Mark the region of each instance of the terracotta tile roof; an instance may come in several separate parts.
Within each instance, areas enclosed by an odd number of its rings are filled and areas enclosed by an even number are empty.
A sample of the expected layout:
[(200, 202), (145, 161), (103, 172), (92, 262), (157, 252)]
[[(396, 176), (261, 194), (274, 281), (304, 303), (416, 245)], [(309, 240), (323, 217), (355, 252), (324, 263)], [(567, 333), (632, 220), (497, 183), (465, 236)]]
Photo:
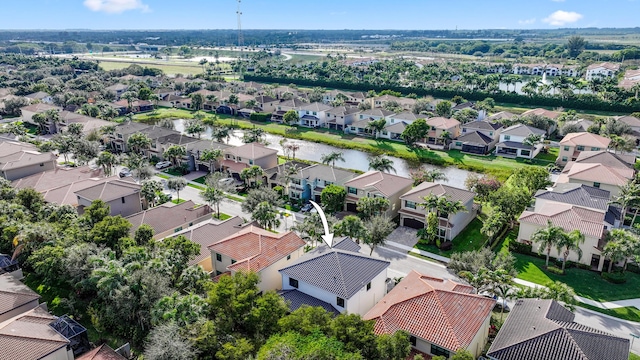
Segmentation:
[(299, 111), (300, 110), (305, 111), (313, 111), (318, 112), (325, 111), (329, 111), (333, 109), (331, 106), (322, 103), (316, 102), (300, 107)]
[(427, 124), (438, 129), (442, 129), (444, 130), (454, 128), (455, 126), (459, 126), (461, 123), (457, 120), (453, 118), (435, 117), (426, 120)]
[(453, 281), (434, 278), (412, 271), (368, 312), (363, 318), (367, 320), (376, 320), (375, 330), (376, 334), (391, 334), (399, 330), (404, 330), (415, 336), (452, 351), (468, 347), (489, 316), (495, 304), (495, 300), (472, 294), (473, 288)]
[(40, 296), (26, 285), (19, 281), (9, 274), (2, 274), (0, 277), (0, 315), (5, 314), (19, 307), (34, 301), (40, 300)]
[(131, 233), (133, 234), (138, 227), (142, 224), (148, 224), (154, 229), (154, 233), (158, 234), (177, 227), (185, 223), (191, 222), (206, 215), (214, 213), (208, 205), (200, 206), (194, 209), (195, 203), (190, 200), (177, 205), (172, 203), (168, 203), (131, 215), (125, 218), (132, 224)]
[(326, 180), (334, 183), (338, 185), (342, 185), (347, 181), (356, 177), (356, 173), (352, 171), (336, 168), (327, 165), (321, 164), (315, 164), (310, 166), (306, 166), (301, 169), (299, 173), (301, 177), (305, 178), (311, 181), (318, 179)]
[(286, 233), (276, 234), (252, 225), (208, 247), (211, 251), (223, 254), (238, 262), (228, 267), (232, 272), (243, 270), (258, 272), (266, 268), (300, 248), (306, 244), (295, 232), (291, 231)]
[(402, 191), (413, 183), (412, 179), (400, 176), (377, 171), (369, 171), (346, 182), (344, 186), (352, 187), (360, 189), (364, 189), (372, 187), (384, 195), (390, 196), (398, 192)]
[(189, 265), (196, 264), (205, 259), (211, 256), (211, 252), (207, 247), (239, 231), (244, 222), (240, 217), (235, 216), (222, 222), (212, 219), (195, 225), (177, 233), (171, 236), (172, 237), (180, 235), (184, 236), (188, 239), (200, 245), (200, 254), (196, 255), (195, 259), (189, 261)]
[(401, 196), (401, 199), (411, 201), (417, 203), (425, 202), (423, 198), (431, 194), (438, 196), (446, 196), (452, 201), (461, 201), (464, 205), (469, 201), (474, 199), (475, 193), (470, 191), (442, 184), (430, 182), (423, 182), (406, 193)]
[(265, 157), (271, 155), (277, 154), (277, 150), (271, 149), (259, 143), (254, 142), (254, 143), (245, 144), (237, 147), (231, 147), (223, 150), (225, 151), (223, 152), (244, 158), (251, 159), (257, 159)]
[(605, 69), (614, 71), (618, 71), (620, 67), (620, 64), (616, 63), (602, 62), (604, 63), (596, 63), (592, 64), (587, 67), (587, 70), (592, 70), (600, 68), (604, 68)]
[(636, 161), (635, 155), (631, 154), (616, 154), (609, 152), (606, 150), (599, 151), (584, 151), (580, 153), (575, 162), (578, 163), (596, 163), (604, 165), (609, 167), (616, 168), (632, 168)]
[(106, 344), (103, 344), (75, 359), (78, 360), (126, 360), (126, 358), (119, 354)]
[(629, 357), (629, 340), (614, 336), (600, 330), (575, 323), (573, 314), (553, 300), (522, 299), (517, 301), (487, 353), (490, 358), (504, 360), (554, 360), (558, 359), (569, 360), (623, 360)]
[(564, 136), (564, 138), (560, 141), (560, 145), (575, 146), (584, 146), (604, 148), (606, 149), (609, 145), (611, 139), (595, 134), (590, 133), (586, 132), (581, 132), (579, 133), (570, 133)]
[(68, 345), (69, 341), (48, 325), (56, 319), (41, 307), (37, 308), (8, 320), (0, 324), (0, 348), (2, 359), (21, 360), (27, 360), (40, 359)]
[(570, 204), (554, 203), (547, 203), (536, 212), (532, 211), (524, 211), (518, 221), (545, 227), (549, 221), (554, 225), (561, 227), (568, 232), (576, 229), (586, 236), (591, 236), (597, 238), (601, 238), (604, 230), (604, 220), (605, 214), (601, 212), (588, 209)]
[(551, 119), (555, 119), (561, 114), (560, 112), (552, 111), (541, 108), (535, 108), (537, 109), (532, 109), (525, 112), (520, 115), (523, 117), (529, 116), (531, 115), (535, 115), (547, 117)]
[(222, 167), (224, 167), (228, 168), (232, 172), (239, 173), (244, 169), (249, 167), (249, 165), (245, 163), (239, 162), (237, 162), (233, 160), (222, 160), (221, 163)]
[(577, 163), (572, 164), (568, 171), (564, 171), (569, 179), (574, 179), (593, 182), (597, 182), (619, 186), (625, 185), (630, 180), (634, 178), (634, 170), (627, 168), (614, 168), (596, 163)]
[(499, 123), (495, 123), (487, 121), (472, 121), (462, 125), (462, 128), (477, 130), (495, 131), (496, 130), (500, 129), (504, 126), (503, 125)]
[(119, 179), (115, 179), (92, 186), (75, 192), (76, 195), (91, 201), (100, 199), (106, 202), (112, 201), (112, 200), (138, 193), (140, 192), (142, 186), (132, 182)]

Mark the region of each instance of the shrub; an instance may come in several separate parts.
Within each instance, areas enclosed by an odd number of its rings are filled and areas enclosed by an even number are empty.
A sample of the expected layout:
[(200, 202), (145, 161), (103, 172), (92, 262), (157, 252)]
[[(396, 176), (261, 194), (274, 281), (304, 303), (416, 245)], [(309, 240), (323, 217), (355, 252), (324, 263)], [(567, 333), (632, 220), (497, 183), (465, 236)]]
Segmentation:
[(622, 284), (626, 282), (626, 278), (624, 273), (618, 272), (606, 273), (608, 272), (604, 272), (601, 274), (602, 278), (611, 283), (618, 284)]
[(509, 250), (513, 252), (530, 255), (532, 252), (532, 245), (515, 241), (510, 241), (509, 244)]
[(254, 121), (265, 122), (271, 119), (271, 113), (267, 113), (255, 112), (250, 114), (250, 120)]
[(563, 275), (564, 273), (561, 268), (551, 265), (548, 268), (547, 266), (547, 271), (549, 271), (551, 273), (558, 275)]

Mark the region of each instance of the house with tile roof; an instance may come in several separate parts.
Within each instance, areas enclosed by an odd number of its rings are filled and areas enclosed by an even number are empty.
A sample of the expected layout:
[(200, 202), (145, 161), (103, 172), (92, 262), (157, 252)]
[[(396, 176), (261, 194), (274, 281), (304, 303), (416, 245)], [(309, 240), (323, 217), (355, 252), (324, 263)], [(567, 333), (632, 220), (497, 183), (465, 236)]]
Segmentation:
[(569, 161), (575, 161), (582, 151), (596, 151), (607, 150), (610, 143), (611, 139), (599, 135), (586, 132), (579, 132), (577, 133), (572, 133), (566, 134), (560, 142), (560, 151), (556, 163), (559, 164), (565, 164)]
[(299, 117), (299, 126), (310, 127), (314, 128), (317, 127), (324, 127), (327, 120), (327, 112), (331, 111), (334, 107), (318, 102), (313, 103), (302, 106), (297, 109)]
[(543, 130), (535, 128), (522, 124), (516, 124), (503, 130), (500, 135), (500, 139), (498, 144), (496, 144), (496, 149), (495, 153), (499, 156), (515, 158), (519, 157), (523, 158), (532, 159), (536, 157), (543, 147), (542, 143), (534, 146), (524, 143), (528, 136), (533, 135), (539, 135), (543, 140), (547, 132)]
[(226, 238), (219, 241), (208, 247), (211, 252), (212, 267), (217, 275), (229, 272), (233, 274), (239, 271), (249, 271), (256, 272), (260, 277), (260, 281), (257, 286), (262, 291), (281, 290), (281, 277), (278, 270), (291, 264), (304, 254), (305, 241), (292, 231), (276, 234), (258, 227), (251, 225)]
[(620, 187), (626, 184), (635, 177), (635, 170), (630, 168), (614, 167), (605, 165), (601, 163), (576, 162), (568, 162), (561, 174), (556, 181), (556, 184), (567, 183), (574, 183), (587, 185), (609, 191), (612, 199), (620, 193)]
[(176, 204), (169, 202), (147, 210), (125, 217), (132, 225), (130, 231), (132, 237), (140, 225), (147, 224), (154, 229), (154, 239), (161, 239), (180, 231), (195, 224), (211, 219), (213, 211), (208, 205), (203, 205), (197, 206), (193, 201), (189, 200), (180, 204)]
[[(233, 146), (211, 140), (198, 140), (196, 141), (185, 144), (186, 155), (188, 167), (192, 171), (201, 171), (210, 172), (209, 166), (211, 165), (209, 161), (202, 161), (200, 158), (203, 153), (207, 150), (212, 150), (217, 149), (224, 150)], [(214, 161), (213, 164), (214, 170), (220, 169), (220, 161)]]
[(20, 281), (10, 273), (0, 274), (0, 323), (33, 309), (39, 306), (39, 302), (40, 296)]
[(240, 174), (244, 168), (247, 168), (255, 165), (259, 166), (263, 169), (267, 169), (272, 168), (278, 165), (277, 150), (269, 148), (259, 143), (255, 142), (235, 147), (230, 147), (223, 150), (224, 156), (221, 165), (231, 174)]
[(50, 324), (58, 319), (49, 313), (44, 304), (33, 309), (0, 323), (0, 351), (3, 359), (20, 360), (74, 360), (74, 355), (73, 350), (70, 345), (70, 341), (53, 328)]
[(79, 214), (83, 214), (85, 208), (91, 205), (94, 200), (103, 200), (110, 208), (112, 216), (120, 215), (125, 217), (142, 211), (142, 200), (140, 194), (142, 186), (129, 180), (117, 179), (112, 179), (74, 192), (77, 198), (77, 208)]
[(200, 253), (193, 259), (189, 261), (189, 265), (199, 265), (206, 271), (211, 274), (214, 270), (211, 256), (211, 252), (208, 247), (236, 233), (245, 227), (251, 225), (239, 217), (235, 216), (223, 221), (220, 221), (214, 218), (195, 224), (186, 228), (167, 237), (183, 236), (189, 240), (194, 242), (200, 245)]
[(360, 198), (367, 197), (379, 197), (386, 198), (389, 202), (389, 208), (384, 215), (394, 219), (401, 207), (400, 196), (410, 190), (413, 184), (413, 180), (409, 178), (377, 171), (368, 171), (344, 183), (347, 191), (346, 204), (346, 210), (352, 212), (357, 212), (357, 202)]
[(313, 164), (315, 165), (301, 167), (299, 171), (291, 176), (291, 181), (289, 185), (289, 196), (294, 199), (313, 200), (319, 203), (322, 191), (326, 186), (331, 185), (344, 186), (346, 182), (356, 177), (356, 173), (352, 171), (338, 168), (322, 164)]
[(327, 128), (337, 130), (341, 130), (346, 131), (350, 125), (354, 122), (357, 117), (357, 115), (360, 110), (355, 106), (339, 106), (326, 111), (326, 115), (327, 119), (325, 124)]
[(442, 137), (443, 134), (448, 133), (450, 139), (455, 139), (461, 135), (461, 123), (457, 120), (453, 118), (435, 117), (426, 120), (427, 124), (431, 127), (427, 135), (426, 142), (429, 144), (444, 144), (445, 141)]
[(517, 115), (513, 113), (505, 111), (501, 111), (499, 112), (487, 117), (484, 121), (492, 122), (496, 122), (505, 119), (507, 120), (516, 117)]
[(630, 343), (628, 339), (620, 338), (602, 331), (574, 322), (575, 315), (554, 300), (528, 299), (519, 299), (512, 308), (510, 313), (497, 335), (487, 353), (487, 357), (492, 360), (598, 360), (602, 359), (613, 360), (624, 360), (629, 358)]
[(120, 100), (121, 95), (129, 89), (129, 86), (125, 84), (118, 83), (113, 85), (112, 85), (105, 88), (105, 90), (109, 91), (115, 95), (116, 100)]
[(52, 104), (53, 100), (51, 95), (47, 93), (42, 91), (38, 91), (38, 92), (33, 93), (23, 96), (31, 100), (36, 100), (42, 103), (48, 104)]
[(623, 75), (623, 79), (619, 82), (618, 86), (625, 89), (629, 90), (633, 89), (636, 84), (640, 83), (640, 69), (634, 70), (627, 69)]
[(461, 131), (461, 135), (452, 141), (449, 149), (458, 149), (465, 153), (485, 155), (491, 153), (499, 140), (503, 126), (498, 123), (493, 123), (486, 121), (472, 121), (462, 125)]
[[(566, 126), (570, 126), (574, 127), (574, 131), (581, 132), (587, 132), (588, 129), (594, 124), (592, 120), (582, 119), (573, 120), (565, 122), (563, 128), (559, 130), (564, 130)], [(565, 135), (561, 131), (560, 133), (561, 135)]]
[(631, 129), (632, 131), (631, 135), (636, 138), (636, 143), (637, 145), (640, 140), (640, 119), (636, 117), (628, 115), (629, 116), (618, 116), (613, 118), (620, 122), (621, 122), (628, 125)]
[(581, 152), (574, 162), (579, 163), (601, 164), (612, 168), (633, 169), (636, 162), (636, 158), (634, 154), (613, 153), (606, 150), (602, 150), (600, 151), (585, 151)]
[(126, 360), (127, 358), (122, 355), (115, 350), (113, 350), (108, 344), (103, 344), (90, 351), (85, 353), (79, 357), (74, 360)]
[(585, 77), (586, 81), (590, 81), (595, 78), (599, 78), (614, 77), (620, 68), (620, 63), (614, 63), (604, 62), (602, 63), (595, 63), (590, 65), (586, 68)]
[[(71, 124), (82, 124), (82, 134), (87, 135), (93, 132), (98, 132), (101, 128), (105, 126), (109, 126), (113, 125), (113, 122), (108, 121), (84, 115), (77, 113), (64, 110), (59, 113), (60, 121), (57, 125), (56, 123), (54, 127), (55, 132), (59, 132), (63, 133), (67, 132), (68, 126)], [(51, 130), (50, 133), (54, 133)]]
[(375, 334), (392, 334), (400, 330), (409, 332), (411, 345), (414, 349), (428, 356), (443, 356), (447, 358), (460, 349), (465, 349), (477, 357), (481, 355), (488, 338), (491, 314), (496, 300), (474, 294), (473, 287), (450, 280), (431, 277), (413, 270), (369, 311), (364, 315), (363, 319), (375, 321)]
[(451, 201), (455, 202), (459, 201), (465, 206), (466, 210), (451, 216), (447, 214), (439, 214), (438, 237), (445, 241), (454, 239), (477, 215), (477, 208), (474, 207), (474, 201), (475, 193), (470, 191), (442, 184), (430, 182), (423, 182), (407, 192), (400, 197), (401, 203), (401, 207), (399, 211), (400, 217), (400, 224), (404, 226), (416, 229), (425, 229), (426, 223), (427, 210), (419, 205), (424, 202), (424, 198), (433, 194), (438, 197), (444, 196)]
[(43, 103), (32, 104), (21, 108), (21, 112), (23, 121), (33, 125), (39, 125), (33, 121), (32, 116), (38, 113), (43, 113), (50, 110), (62, 111), (62, 108), (57, 106), (52, 105)]
[(12, 141), (2, 141), (0, 144), (0, 177), (4, 178), (10, 181), (16, 180), (46, 171), (55, 169), (57, 156), (50, 152), (40, 152), (35, 145), (27, 143)]
[[(578, 229), (585, 238), (585, 241), (579, 245), (583, 252), (581, 257), (574, 251), (570, 252), (567, 260), (591, 266), (593, 270), (601, 271), (603, 267), (605, 258), (602, 254), (602, 250), (605, 244), (604, 240), (606, 223), (604, 212), (591, 209), (568, 203), (547, 202), (542, 204), (532, 211), (528, 210), (524, 211), (518, 220), (520, 224), (518, 236), (518, 241), (531, 244), (533, 252), (538, 252), (540, 244), (531, 241), (532, 236), (537, 230), (545, 228), (549, 223), (562, 228), (566, 233)], [(562, 258), (561, 252), (554, 248), (550, 252), (550, 257)]]
[(323, 245), (305, 254), (292, 264), (282, 268), (279, 271), (282, 277), (282, 291), (294, 290), (312, 297), (324, 303), (328, 304), (339, 312), (355, 313), (363, 315), (385, 296), (386, 290), (387, 269), (390, 263), (385, 261), (372, 258), (354, 251), (351, 247), (343, 243), (344, 247), (339, 246), (332, 248)]

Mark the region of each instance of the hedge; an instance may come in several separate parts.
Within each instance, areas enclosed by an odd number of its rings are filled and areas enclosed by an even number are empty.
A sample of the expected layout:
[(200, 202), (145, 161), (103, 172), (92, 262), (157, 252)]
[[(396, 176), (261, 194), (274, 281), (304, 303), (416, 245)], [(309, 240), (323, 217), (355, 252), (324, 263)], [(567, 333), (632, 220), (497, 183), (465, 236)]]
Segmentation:
[(617, 272), (607, 273), (609, 272), (604, 272), (601, 274), (602, 278), (611, 283), (618, 284), (622, 284), (626, 282), (627, 281), (624, 273)]
[(626, 112), (630, 113), (640, 111), (640, 103), (630, 105), (583, 98), (565, 99), (535, 95), (529, 96), (506, 92), (492, 93), (480, 91), (464, 91), (445, 89), (432, 89), (411, 87), (393, 86), (388, 85), (380, 86), (367, 83), (354, 83), (319, 79), (319, 80), (265, 76), (252, 74), (244, 74), (244, 80), (269, 83), (295, 84), (301, 86), (317, 87), (316, 86), (359, 91), (365, 91), (373, 90), (377, 92), (385, 90), (395, 91), (405, 95), (413, 93), (419, 96), (424, 96), (428, 95), (439, 98), (451, 98), (455, 95), (459, 95), (468, 100), (482, 101), (489, 96), (498, 102), (521, 105), (525, 105), (569, 108), (579, 110), (587, 110), (621, 112)]
[(509, 241), (509, 250), (513, 252), (529, 255), (533, 255), (532, 252), (532, 245), (515, 241), (511, 241), (510, 243)]
[(265, 122), (271, 119), (271, 113), (269, 113), (255, 112), (250, 114), (250, 120), (254, 121)]

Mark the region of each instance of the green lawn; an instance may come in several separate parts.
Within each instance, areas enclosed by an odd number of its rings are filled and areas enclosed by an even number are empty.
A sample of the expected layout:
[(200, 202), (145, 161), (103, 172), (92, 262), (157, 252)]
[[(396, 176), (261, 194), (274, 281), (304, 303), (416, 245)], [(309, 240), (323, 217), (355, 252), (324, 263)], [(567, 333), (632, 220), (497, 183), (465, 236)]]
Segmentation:
[(630, 353), (629, 360), (640, 360), (640, 355), (637, 355), (633, 353)]
[(243, 202), (245, 199), (241, 197), (230, 195), (225, 195), (226, 198), (231, 200), (234, 201), (239, 202)]
[(453, 248), (448, 251), (442, 251), (434, 245), (424, 245), (416, 244), (415, 248), (450, 258), (451, 254), (480, 249), (487, 241), (487, 237), (479, 232), (483, 225), (481, 219), (475, 218), (463, 231), (454, 238), (453, 243)]
[(169, 168), (163, 171), (164, 172), (170, 175), (177, 176), (183, 176), (182, 172), (174, 168)]
[(187, 200), (181, 199), (174, 199), (170, 201), (175, 204), (180, 204), (185, 202)]
[(640, 322), (640, 310), (635, 307), (624, 307), (612, 309), (603, 309), (586, 304), (580, 302), (578, 305), (587, 309), (591, 310), (611, 316), (629, 321)]
[(551, 162), (555, 162), (558, 156), (559, 152), (559, 148), (551, 147), (547, 153), (540, 152), (536, 157), (535, 159), (545, 161)]
[(206, 187), (197, 185), (189, 183), (188, 182), (187, 186), (190, 187), (203, 191), (206, 189), (204, 188)]
[(547, 285), (554, 281), (560, 281), (572, 287), (575, 291), (577, 295), (587, 298), (602, 302), (636, 298), (640, 297), (640, 275), (630, 272), (626, 272), (626, 283), (622, 284), (613, 284), (601, 278), (600, 274), (596, 272), (577, 268), (568, 268), (565, 275), (556, 275), (545, 270), (545, 260), (537, 257), (514, 253), (513, 254), (516, 258), (516, 269), (519, 271), (518, 278), (542, 285)]
[[(462, 153), (458, 150), (444, 151), (437, 151), (419, 148), (408, 147), (404, 143), (382, 139), (377, 139), (359, 137), (339, 131), (324, 129), (294, 128), (276, 123), (253, 122), (248, 120), (233, 118), (226, 116), (209, 114), (207, 116), (216, 118), (218, 123), (234, 126), (240, 128), (248, 128), (259, 127), (270, 133), (287, 137), (332, 145), (340, 148), (360, 150), (375, 154), (385, 154), (402, 158), (414, 163), (427, 163), (444, 166), (452, 165), (462, 169), (491, 174), (504, 181), (516, 168), (528, 166), (545, 166), (550, 162), (547, 160), (534, 160), (531, 164), (522, 159), (510, 159), (493, 156), (476, 156)], [(133, 116), (137, 121), (147, 122), (167, 118), (181, 118), (186, 119), (193, 118), (194, 111), (179, 109), (160, 108), (156, 111)]]
[(156, 173), (155, 175), (163, 179), (168, 179), (171, 178), (167, 175), (160, 173)]
[(200, 177), (193, 180), (191, 181), (201, 184), (205, 184), (206, 182), (207, 175), (206, 177), (206, 175), (201, 177)]
[(223, 221), (228, 219), (232, 217), (232, 216), (221, 212), (218, 217), (217, 214), (213, 214), (212, 217), (216, 219), (221, 220)]

